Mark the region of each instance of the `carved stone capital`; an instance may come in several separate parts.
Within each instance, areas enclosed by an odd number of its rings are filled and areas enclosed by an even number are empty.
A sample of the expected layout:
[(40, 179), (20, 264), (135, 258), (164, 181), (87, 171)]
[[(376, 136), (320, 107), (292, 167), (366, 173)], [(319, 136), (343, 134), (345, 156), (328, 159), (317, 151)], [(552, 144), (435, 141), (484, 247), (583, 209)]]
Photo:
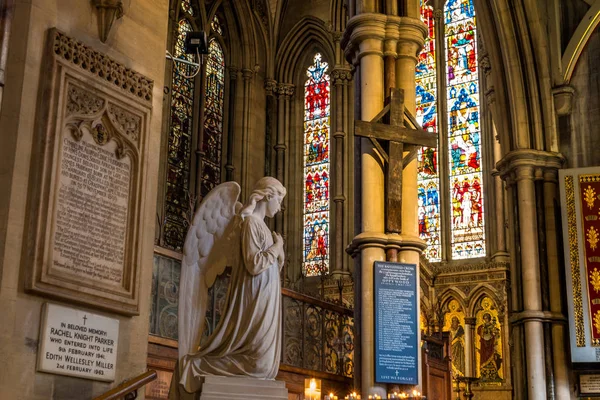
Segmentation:
[(93, 6), (96, 8), (98, 16), (99, 36), (101, 41), (105, 43), (112, 27), (115, 21), (123, 17), (124, 13), (122, 0), (91, 0)]
[(295, 91), (295, 85), (287, 83), (278, 83), (275, 89), (275, 92), (280, 96), (287, 96), (289, 97), (294, 95)]
[(331, 75), (331, 79), (334, 85), (341, 84), (345, 84), (352, 80), (352, 70), (348, 67), (337, 67), (332, 70)]
[(269, 96), (273, 95), (273, 94), (276, 90), (277, 85), (277, 81), (273, 79), (269, 78), (268, 77), (265, 81), (264, 85), (266, 93)]
[(239, 68), (234, 66), (231, 66), (227, 67), (229, 74), (229, 79), (232, 80), (237, 80), (238, 75), (239, 71)]
[(254, 71), (251, 69), (242, 69), (242, 75), (243, 79), (247, 81), (252, 79), (254, 75)]
[[(508, 181), (508, 178), (511, 177), (517, 180), (524, 179), (533, 179), (535, 168), (539, 168), (543, 171), (548, 170), (558, 170), (564, 165), (565, 159), (563, 155), (559, 153), (528, 149), (521, 149), (510, 152), (501, 160), (496, 164), (496, 168), (501, 178)], [(516, 172), (517, 176), (513, 176)]]

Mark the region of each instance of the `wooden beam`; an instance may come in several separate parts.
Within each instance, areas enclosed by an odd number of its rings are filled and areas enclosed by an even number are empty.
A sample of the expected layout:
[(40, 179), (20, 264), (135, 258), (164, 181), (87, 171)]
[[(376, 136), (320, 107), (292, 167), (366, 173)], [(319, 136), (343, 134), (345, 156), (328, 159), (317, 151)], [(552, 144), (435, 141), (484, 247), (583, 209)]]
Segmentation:
[(374, 123), (378, 122), (386, 115), (390, 108), (390, 105), (388, 104), (384, 106), (384, 108), (369, 122)]
[(403, 164), (402, 160), (403, 152), (403, 143), (389, 141), (389, 160), (387, 165), (386, 178), (387, 187), (385, 192), (386, 212), (386, 232), (393, 233), (401, 233), (402, 195), (402, 180)]
[(390, 112), (389, 125), (394, 126), (404, 126), (404, 120), (403, 116), (404, 106), (404, 92), (402, 89), (392, 88), (390, 90), (390, 96), (386, 100), (386, 102), (389, 102)]
[(418, 153), (418, 151), (420, 147), (414, 146), (412, 146), (412, 148), (408, 153), (402, 160), (403, 168), (405, 168), (409, 163), (415, 159)]
[(358, 136), (398, 142), (436, 148), (437, 146), (437, 135), (423, 130), (415, 130), (408, 128), (377, 123), (372, 123), (364, 121), (355, 121), (355, 135)]

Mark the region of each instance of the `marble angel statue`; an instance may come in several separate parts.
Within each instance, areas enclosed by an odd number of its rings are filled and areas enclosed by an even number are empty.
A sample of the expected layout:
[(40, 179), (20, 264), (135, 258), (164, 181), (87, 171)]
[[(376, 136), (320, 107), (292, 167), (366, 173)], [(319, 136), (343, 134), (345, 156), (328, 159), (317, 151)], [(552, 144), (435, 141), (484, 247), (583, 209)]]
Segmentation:
[[(279, 210), (287, 189), (276, 179), (269, 176), (259, 179), (245, 206), (238, 202), (240, 187), (236, 182), (227, 182), (216, 187), (205, 197), (197, 210), (185, 241), (180, 282), (179, 305), (179, 362), (174, 372), (169, 396), (170, 400), (195, 399), (194, 393), (200, 392), (204, 375), (242, 376), (260, 379), (274, 379), (278, 371), (281, 348), (281, 303), (280, 270), (284, 262), (283, 238), (278, 234), (270, 231), (264, 221), (265, 216), (272, 218)], [(232, 266), (231, 278), (226, 298), (226, 307), (216, 328), (204, 344), (199, 345), (206, 325), (205, 318), (208, 301), (208, 289), (227, 266)]]

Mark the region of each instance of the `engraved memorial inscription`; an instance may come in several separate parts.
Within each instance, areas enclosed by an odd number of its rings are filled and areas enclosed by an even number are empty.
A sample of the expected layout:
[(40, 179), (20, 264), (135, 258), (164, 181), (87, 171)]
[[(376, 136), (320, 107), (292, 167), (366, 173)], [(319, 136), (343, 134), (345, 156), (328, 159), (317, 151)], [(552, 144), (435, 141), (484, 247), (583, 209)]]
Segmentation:
[(56, 228), (54, 234), (54, 267), (83, 276), (87, 276), (105, 283), (122, 284), (130, 181), (130, 162), (128, 156), (118, 160), (115, 150), (116, 145), (113, 141), (101, 146), (95, 142), (87, 131), (78, 142), (68, 133), (64, 135), (56, 214)]

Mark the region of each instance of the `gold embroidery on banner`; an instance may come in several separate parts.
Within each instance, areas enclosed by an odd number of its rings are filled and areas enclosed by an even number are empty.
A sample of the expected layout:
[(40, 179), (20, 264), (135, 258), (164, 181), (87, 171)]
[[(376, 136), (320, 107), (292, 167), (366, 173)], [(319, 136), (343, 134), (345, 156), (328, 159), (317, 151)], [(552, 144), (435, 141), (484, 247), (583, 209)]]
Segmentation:
[(600, 292), (600, 273), (597, 268), (593, 268), (595, 269), (590, 273), (590, 277), (589, 278), (593, 288), (596, 293)]
[(596, 196), (596, 192), (595, 191), (592, 187), (588, 185), (584, 192), (585, 198), (587, 205), (590, 210), (593, 209), (594, 204)]
[(577, 347), (585, 347), (585, 340), (583, 314), (583, 307), (580, 272), (579, 261), (579, 255), (577, 235), (577, 221), (575, 203), (574, 181), (573, 176), (565, 176), (565, 187), (567, 208), (568, 230), (569, 249), (571, 270), (574, 299), (574, 314), (576, 342)]
[[(588, 296), (587, 298), (590, 303), (588, 304), (591, 329), (591, 345), (595, 347), (600, 347), (600, 340), (594, 332), (600, 331), (600, 312), (594, 313), (594, 307), (591, 305), (598, 305), (599, 299), (593, 299), (591, 289), (589, 289), (589, 283), (591, 283), (588, 279), (592, 276), (591, 267), (587, 260), (584, 259), (585, 265), (585, 270), (584, 274), (585, 280), (585, 287), (588, 292)], [(597, 244), (600, 239), (599, 230), (591, 226), (586, 233), (587, 241), (589, 244), (592, 251), (596, 251)], [(585, 183), (596, 183), (600, 182), (600, 174), (588, 174), (584, 175), (579, 175), (579, 182), (580, 186), (578, 190), (583, 189)], [(584, 192), (586, 192), (590, 189), (595, 190), (589, 185)], [(585, 199), (587, 203), (587, 193), (584, 193)], [(582, 221), (584, 228), (585, 230), (585, 223)], [(591, 220), (585, 218), (586, 222)], [(587, 249), (584, 250), (587, 256)], [(594, 196), (596, 194), (594, 190)]]
[(586, 237), (587, 235), (587, 240), (590, 245), (591, 249), (594, 250), (596, 249), (599, 239), (598, 232), (594, 227), (590, 227), (587, 232)]

